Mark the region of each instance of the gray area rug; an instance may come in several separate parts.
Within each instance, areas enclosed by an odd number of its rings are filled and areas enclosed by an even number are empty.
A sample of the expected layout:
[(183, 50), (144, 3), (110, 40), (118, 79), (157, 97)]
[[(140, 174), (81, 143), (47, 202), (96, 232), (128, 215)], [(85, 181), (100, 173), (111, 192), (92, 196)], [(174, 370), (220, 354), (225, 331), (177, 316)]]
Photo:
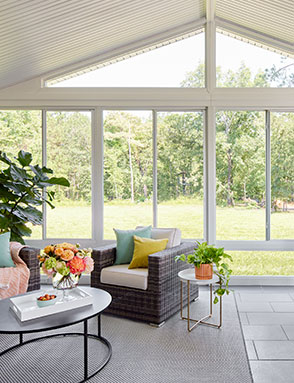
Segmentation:
[[(220, 330), (203, 325), (196, 328), (189, 334), (186, 328), (186, 322), (181, 320), (178, 314), (169, 319), (163, 327), (157, 329), (139, 322), (103, 315), (102, 320), (102, 335), (111, 342), (113, 350), (113, 355), (107, 366), (88, 382), (95, 383), (204, 383), (251, 383), (252, 379), (238, 315), (233, 294), (224, 298), (223, 317), (223, 326)], [(26, 345), (1, 357), (0, 362), (0, 383), (53, 383), (73, 383), (83, 380), (83, 337), (58, 337)], [(89, 374), (94, 372), (96, 365), (106, 357), (106, 347), (95, 340), (89, 340)], [(192, 304), (192, 314), (198, 317), (208, 311), (208, 291), (201, 291), (200, 300)], [(18, 337), (13, 335), (0, 335), (0, 351), (18, 342)], [(78, 332), (82, 331), (82, 325), (76, 325), (64, 329), (59, 332), (73, 331)], [(91, 332), (97, 333), (97, 320), (89, 320), (89, 328)], [(214, 307), (214, 320), (218, 319), (218, 307)], [(36, 335), (26, 335), (23, 340), (38, 336)]]

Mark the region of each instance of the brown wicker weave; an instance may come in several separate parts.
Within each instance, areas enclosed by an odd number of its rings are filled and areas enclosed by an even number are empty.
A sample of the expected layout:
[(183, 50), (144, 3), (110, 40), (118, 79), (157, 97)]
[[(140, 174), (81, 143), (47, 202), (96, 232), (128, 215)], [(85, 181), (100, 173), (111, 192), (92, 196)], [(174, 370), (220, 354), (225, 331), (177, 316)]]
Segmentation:
[(20, 258), (22, 258), (30, 270), (30, 277), (27, 291), (37, 290), (40, 289), (40, 268), (39, 261), (37, 257), (38, 254), (39, 256), (40, 250), (37, 250), (39, 249), (29, 247), (26, 247), (22, 248), (19, 254)]
[[(188, 267), (184, 262), (175, 262), (174, 257), (180, 254), (188, 254), (192, 252), (196, 244), (193, 242), (185, 242), (178, 246), (153, 254), (149, 255), (148, 260), (149, 265), (148, 269), (148, 286), (147, 290), (143, 290), (114, 285), (104, 284), (100, 282), (100, 276), (102, 268), (113, 265), (115, 260), (116, 250), (115, 245), (94, 249), (92, 254), (95, 262), (94, 270), (91, 274), (91, 286), (103, 289), (109, 292), (112, 296), (112, 303), (105, 311), (111, 314), (133, 319), (159, 324), (167, 319), (180, 309), (180, 281), (177, 275), (178, 272)], [(198, 296), (198, 285), (191, 285), (191, 300)], [(185, 289), (184, 302), (185, 306), (187, 303), (187, 293)]]

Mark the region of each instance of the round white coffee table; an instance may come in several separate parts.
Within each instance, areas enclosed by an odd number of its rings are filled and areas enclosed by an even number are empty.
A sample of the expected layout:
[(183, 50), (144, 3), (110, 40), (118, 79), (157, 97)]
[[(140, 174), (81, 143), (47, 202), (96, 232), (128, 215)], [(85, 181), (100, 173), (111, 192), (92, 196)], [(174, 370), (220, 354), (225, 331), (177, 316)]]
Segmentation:
[[(222, 324), (222, 296), (220, 296), (219, 303), (220, 312), (219, 317), (219, 324), (209, 323), (211, 322), (205, 322), (205, 320), (212, 317), (212, 313), (213, 301), (212, 299), (213, 295), (213, 284), (219, 284), (219, 277), (213, 274), (213, 278), (206, 280), (196, 279), (195, 275), (195, 271), (194, 267), (189, 269), (186, 269), (179, 272), (178, 275), (181, 281), (181, 319), (187, 321), (187, 328), (190, 333), (197, 325), (202, 324), (213, 327), (220, 328)], [(190, 316), (190, 284), (206, 285), (210, 285), (210, 310), (209, 314), (200, 319), (192, 319)], [(187, 305), (187, 314), (186, 318), (183, 314), (183, 283), (187, 283), (187, 296), (188, 300)], [(195, 322), (191, 327), (190, 322)]]

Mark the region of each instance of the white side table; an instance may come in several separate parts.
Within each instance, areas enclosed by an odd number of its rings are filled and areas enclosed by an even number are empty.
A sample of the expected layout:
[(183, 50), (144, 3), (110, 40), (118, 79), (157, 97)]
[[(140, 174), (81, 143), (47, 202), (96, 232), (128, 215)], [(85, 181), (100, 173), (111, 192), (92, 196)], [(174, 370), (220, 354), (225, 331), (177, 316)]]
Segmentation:
[[(210, 323), (204, 321), (207, 319), (212, 317), (212, 310), (213, 302), (212, 298), (213, 294), (213, 290), (212, 285), (219, 283), (219, 278), (215, 275), (213, 275), (213, 279), (205, 280), (196, 279), (195, 274), (195, 268), (183, 270), (178, 273), (178, 277), (180, 278), (181, 282), (181, 319), (187, 321), (187, 328), (190, 333), (194, 327), (200, 324), (204, 324), (213, 327), (220, 328), (222, 324), (222, 296), (220, 296), (219, 303), (220, 313), (219, 320), (219, 324)], [(200, 319), (192, 319), (190, 316), (190, 284), (206, 285), (210, 285), (210, 310), (209, 314)], [(187, 312), (187, 318), (183, 314), (183, 284), (185, 281), (187, 284), (187, 295), (188, 299)], [(190, 322), (195, 322), (191, 327)]]

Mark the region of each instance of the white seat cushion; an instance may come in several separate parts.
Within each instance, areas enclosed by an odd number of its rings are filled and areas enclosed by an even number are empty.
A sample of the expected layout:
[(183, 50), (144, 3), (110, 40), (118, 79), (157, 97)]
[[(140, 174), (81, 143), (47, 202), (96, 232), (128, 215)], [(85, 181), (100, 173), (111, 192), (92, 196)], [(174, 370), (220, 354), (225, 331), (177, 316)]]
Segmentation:
[(123, 264), (119, 265), (115, 265), (103, 268), (101, 272), (101, 283), (128, 287), (146, 290), (148, 286), (148, 268), (144, 268), (128, 269), (129, 264)]
[[(177, 228), (152, 228), (151, 233), (151, 238), (154, 239), (163, 239), (167, 238), (168, 239), (168, 243), (167, 244), (166, 249), (181, 245), (181, 230)], [(135, 229), (143, 228), (143, 226), (139, 226)]]

